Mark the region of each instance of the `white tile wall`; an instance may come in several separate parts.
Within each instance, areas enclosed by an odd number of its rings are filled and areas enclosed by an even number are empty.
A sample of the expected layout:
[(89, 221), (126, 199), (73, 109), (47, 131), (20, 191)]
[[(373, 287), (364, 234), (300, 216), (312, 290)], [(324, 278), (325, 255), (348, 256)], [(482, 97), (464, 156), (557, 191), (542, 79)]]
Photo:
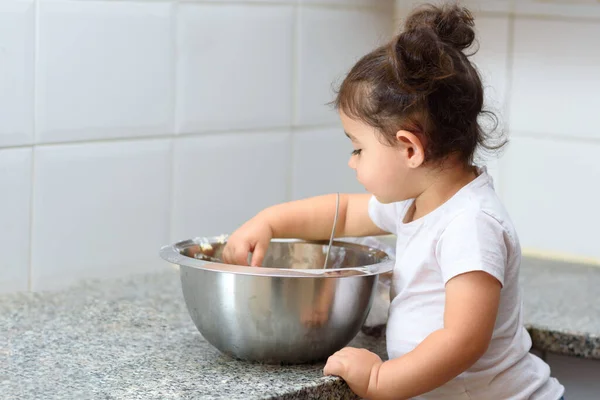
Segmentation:
[(33, 130), (34, 50), (34, 0), (27, 1), (8, 0), (0, 2), (0, 108), (2, 115), (0, 119), (0, 146), (12, 146), (30, 144), (33, 140)]
[[(598, 18), (600, 15), (600, 7), (597, 0), (461, 0), (460, 4), (477, 14), (482, 13), (503, 13), (501, 14), (513, 13), (520, 16), (530, 16), (538, 18), (553, 17), (565, 18), (590, 19)], [(424, 3), (424, 1), (418, 0), (396, 0), (396, 8), (403, 13), (415, 6)]]
[(536, 17), (543, 16), (547, 16), (579, 18), (586, 19), (591, 18), (600, 19), (600, 5), (597, 0), (529, 0), (525, 1), (521, 0), (514, 0), (514, 6), (515, 12), (519, 15), (528, 15)]
[(461, 3), (472, 11), (476, 13), (505, 13), (510, 12), (514, 10), (514, 3), (522, 0), (462, 0)]
[[(0, 148), (21, 146), (0, 162), (11, 170), (0, 178), (3, 190), (17, 185), (21, 191), (14, 190), (9, 204), (18, 203), (20, 212), (9, 212), (10, 223), (20, 225), (19, 241), (25, 248), (0, 258), (0, 266), (20, 265), (4, 276), (1, 285), (33, 290), (58, 289), (82, 279), (108, 277), (168, 266), (157, 256), (158, 248), (165, 243), (194, 236), (230, 232), (264, 207), (290, 199), (293, 192), (308, 194), (310, 187), (301, 171), (311, 163), (300, 155), (308, 145), (327, 155), (309, 130), (299, 142), (299, 158), (292, 159), (292, 125), (313, 125), (323, 131), (340, 126), (337, 115), (325, 108), (331, 84), (360, 56), (391, 34), (393, 0), (286, 0), (218, 2), (122, 1), (6, 0), (0, 6), (0, 108), (6, 110), (0, 122)], [(343, 154), (333, 175), (344, 178), (337, 183), (355, 181)], [(19, 174), (12, 174), (15, 154), (28, 155)], [(325, 148), (335, 150), (334, 141), (345, 141), (343, 136), (325, 140)], [(325, 158), (317, 164), (324, 170), (330, 165)], [(6, 213), (10, 199), (6, 197), (1, 211)], [(292, 183), (292, 163), (297, 167)]]
[(291, 6), (222, 5), (182, 4), (178, 10), (178, 23), (177, 48), (179, 54), (177, 92), (177, 116), (179, 132), (193, 133), (217, 130), (244, 129), (289, 126), (291, 121), (292, 83), (292, 54), (293, 10)]
[(495, 190), (501, 199), (503, 198), (503, 194), (502, 189), (503, 187), (501, 178), (500, 165), (501, 158), (499, 155), (493, 156), (488, 155), (482, 162), (477, 164), (482, 164), (486, 167), (489, 174), (492, 177)]
[(547, 134), (558, 135), (565, 137), (584, 137), (600, 139), (600, 112), (600, 99), (597, 94), (600, 90), (600, 47), (597, 42), (600, 37), (600, 22), (541, 20), (519, 18), (515, 21), (514, 60), (510, 113), (512, 130), (532, 133), (542, 136)]
[(141, 140), (125, 142), (59, 145), (39, 147), (35, 151), (32, 247), (32, 290), (55, 289), (84, 278), (93, 278), (123, 275), (130, 273), (155, 270), (167, 267), (157, 256), (160, 246), (168, 243), (169, 219), (171, 140)]
[[(514, 9), (513, 0), (465, 0), (461, 0), (459, 3), (463, 6), (467, 7), (473, 14), (488, 13), (501, 13), (506, 14), (510, 12)], [(423, 4), (424, 3), (431, 3), (436, 4), (441, 2), (427, 2), (420, 0), (396, 0), (397, 16), (400, 21), (415, 7)], [(524, 1), (522, 0), (514, 0), (515, 1)]]
[(39, 58), (37, 66), (38, 92), (37, 102), (38, 120), (38, 140), (45, 143), (56, 142), (165, 134), (172, 131), (173, 117), (173, 75), (174, 61), (171, 36), (171, 20), (172, 4), (163, 3), (45, 1), (41, 1), (39, 8)]
[(600, 258), (600, 250), (597, 240), (597, 231), (600, 224), (600, 215), (597, 211), (598, 205), (598, 184), (600, 180), (600, 164), (597, 157), (600, 152), (600, 143), (582, 142), (541, 138), (522, 137), (516, 134), (500, 166), (503, 176), (503, 192), (507, 208), (511, 214), (520, 236), (523, 247), (568, 254), (575, 254), (588, 257)]
[[(260, 3), (270, 3), (279, 4), (294, 5), (298, 3), (298, 2), (303, 0), (259, 0), (261, 1), (253, 0), (237, 0), (236, 3), (246, 3), (248, 4), (261, 6), (262, 4)], [(188, 1), (204, 1), (202, 0), (185, 0)], [(225, 1), (222, 3), (226, 4), (230, 2)]]
[[(485, 100), (485, 108), (495, 114), (498, 124), (493, 135), (506, 135), (507, 126), (505, 122), (507, 117), (506, 97), (507, 73), (508, 43), (509, 19), (508, 15), (498, 15), (496, 16), (482, 16), (476, 17), (476, 30), (479, 47), (477, 53), (471, 58), (481, 73), (484, 86)], [(501, 195), (502, 193), (501, 173), (497, 163), (502, 154), (486, 154), (482, 153), (489, 172), (492, 176), (496, 190)], [(495, 122), (486, 116), (480, 120), (487, 132), (494, 129)]]
[(30, 220), (31, 176), (31, 161), (32, 151), (29, 147), (20, 149), (0, 149), (0, 187), (2, 193), (0, 197), (0, 293), (18, 291), (28, 290), (30, 247)]
[(241, 133), (232, 133), (183, 138), (177, 141), (175, 146), (173, 231), (171, 236), (172, 242), (199, 236), (215, 236), (225, 233), (231, 233), (244, 222), (266, 207), (286, 200), (287, 183), (289, 172), (290, 136), (289, 132), (282, 131), (259, 134)]
[[(389, 0), (286, 0), (218, 2), (122, 1), (62, 1), (4, 0), (0, 7), (0, 147), (23, 147), (0, 150), (0, 191), (0, 219), (12, 226), (10, 241), (0, 234), (1, 243), (15, 251), (0, 251), (0, 291), (9, 290), (61, 288), (82, 278), (107, 277), (168, 266), (156, 255), (161, 244), (198, 235), (228, 233), (263, 208), (281, 201), (337, 191), (363, 192), (347, 162), (351, 146), (343, 135), (337, 114), (325, 104), (333, 99), (333, 90), (357, 59), (397, 32)], [(487, 164), (520, 229), (523, 246), (600, 258), (594, 238), (594, 187), (600, 168), (594, 157), (599, 145), (595, 71), (600, 63), (594, 40), (600, 34), (596, 3), (544, 6), (531, 1), (520, 2), (514, 28), (513, 0), (467, 1), (476, 12), (476, 24), (482, 48), (475, 58), (490, 89), (487, 97), (500, 106), (508, 100), (514, 143), (500, 163)], [(556, 214), (554, 229), (541, 228)], [(577, 205), (568, 195), (577, 192)], [(570, 218), (562, 217), (567, 203)], [(399, 0), (397, 9), (410, 0)]]
[(338, 116), (327, 103), (333, 100), (334, 92), (346, 73), (359, 58), (390, 38), (393, 30), (390, 13), (378, 11), (330, 8), (300, 7), (298, 24), (297, 87), (295, 125), (314, 125), (337, 122)]
[(292, 199), (299, 199), (324, 194), (337, 192), (364, 193), (366, 189), (356, 181), (355, 173), (348, 165), (350, 154), (352, 150), (352, 145), (341, 128), (315, 129), (309, 129), (297, 130), (293, 132)]
[(389, 13), (393, 13), (394, 5), (394, 0), (299, 0), (299, 2), (303, 4), (314, 5), (322, 5), (345, 6), (366, 7), (376, 9), (384, 10)]
[(476, 25), (477, 39), (479, 43), (479, 49), (472, 59), (478, 68), (482, 76), (486, 98), (486, 107), (493, 111), (502, 120), (505, 116), (505, 96), (507, 81), (507, 70), (506, 66), (508, 54), (508, 45), (509, 17), (505, 15), (500, 15), (496, 17), (487, 17), (483, 16), (476, 19)]

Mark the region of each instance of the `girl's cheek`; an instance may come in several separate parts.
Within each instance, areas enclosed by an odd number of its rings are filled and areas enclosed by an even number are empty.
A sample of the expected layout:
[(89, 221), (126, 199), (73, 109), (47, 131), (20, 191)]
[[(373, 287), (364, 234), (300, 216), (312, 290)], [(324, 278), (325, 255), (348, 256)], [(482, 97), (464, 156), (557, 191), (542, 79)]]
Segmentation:
[(364, 166), (362, 166), (356, 170), (357, 174), (357, 178), (361, 184), (362, 183), (364, 185), (369, 183), (372, 179), (372, 175), (370, 170)]
[(355, 175), (357, 180), (361, 183), (363, 182), (363, 172), (361, 168), (355, 168)]

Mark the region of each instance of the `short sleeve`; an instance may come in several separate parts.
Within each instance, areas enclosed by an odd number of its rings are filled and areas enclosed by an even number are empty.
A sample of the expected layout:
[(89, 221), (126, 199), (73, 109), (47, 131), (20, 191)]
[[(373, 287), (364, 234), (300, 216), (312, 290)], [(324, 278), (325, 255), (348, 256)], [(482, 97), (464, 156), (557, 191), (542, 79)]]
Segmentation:
[(437, 258), (445, 284), (454, 277), (461, 274), (474, 271), (484, 271), (493, 276), (504, 286), (504, 274), (507, 262), (508, 247), (506, 243), (510, 240), (508, 234), (499, 221), (481, 210), (475, 211), (465, 211), (453, 219), (442, 233), (437, 243), (436, 250)]
[(378, 201), (375, 196), (372, 196), (369, 201), (368, 210), (371, 220), (381, 229), (387, 232), (397, 234), (397, 225), (398, 215), (395, 203), (387, 204), (383, 204)]

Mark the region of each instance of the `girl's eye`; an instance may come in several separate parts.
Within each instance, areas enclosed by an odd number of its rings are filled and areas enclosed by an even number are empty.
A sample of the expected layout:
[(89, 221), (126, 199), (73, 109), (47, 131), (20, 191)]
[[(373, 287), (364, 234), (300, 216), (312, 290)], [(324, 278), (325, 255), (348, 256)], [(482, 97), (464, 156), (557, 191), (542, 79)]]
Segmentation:
[(362, 150), (363, 149), (355, 149), (357, 150), (353, 150), (351, 154), (352, 155), (360, 155)]

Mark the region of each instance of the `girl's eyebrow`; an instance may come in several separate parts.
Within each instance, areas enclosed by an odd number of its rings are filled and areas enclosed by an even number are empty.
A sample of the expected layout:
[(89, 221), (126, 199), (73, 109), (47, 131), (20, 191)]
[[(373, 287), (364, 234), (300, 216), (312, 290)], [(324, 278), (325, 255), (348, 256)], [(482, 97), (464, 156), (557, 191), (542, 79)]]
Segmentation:
[(357, 141), (357, 139), (352, 135), (345, 131), (344, 130), (345, 135), (353, 141)]

